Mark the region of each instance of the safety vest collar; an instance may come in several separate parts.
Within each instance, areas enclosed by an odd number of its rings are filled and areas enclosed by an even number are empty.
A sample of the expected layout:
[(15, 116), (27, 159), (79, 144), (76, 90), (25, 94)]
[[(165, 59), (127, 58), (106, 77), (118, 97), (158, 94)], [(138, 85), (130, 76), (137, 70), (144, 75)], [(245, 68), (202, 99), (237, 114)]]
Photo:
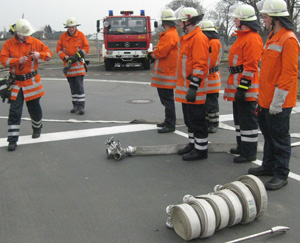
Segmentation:
[(79, 32), (77, 29), (75, 33), (73, 34), (75, 35), (70, 36), (68, 33), (68, 31), (65, 32), (66, 37), (68, 40), (74, 37), (78, 37), (79, 33)]
[[(276, 33), (274, 33), (273, 29), (272, 32), (269, 34), (268, 41), (274, 42), (278, 42), (283, 34), (287, 31), (289, 31), (284, 27), (283, 27)], [(271, 40), (270, 37), (270, 36), (272, 36)]]
[(249, 28), (246, 30), (241, 31), (243, 30), (237, 30), (231, 35), (234, 36), (239, 36), (247, 34), (250, 32), (255, 32), (250, 28)]
[(33, 44), (33, 37), (29, 36), (25, 43), (19, 41), (16, 35), (13, 37), (13, 39), (16, 45), (17, 44), (24, 44), (28, 43), (29, 44)]

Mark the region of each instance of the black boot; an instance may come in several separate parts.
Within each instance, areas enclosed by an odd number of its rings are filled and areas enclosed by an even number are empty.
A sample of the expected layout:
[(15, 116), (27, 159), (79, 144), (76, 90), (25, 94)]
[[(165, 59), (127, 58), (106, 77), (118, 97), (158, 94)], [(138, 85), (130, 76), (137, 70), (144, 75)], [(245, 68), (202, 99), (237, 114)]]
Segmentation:
[(274, 174), (274, 172), (270, 170), (266, 170), (263, 166), (261, 166), (257, 167), (249, 168), (248, 173), (256, 176), (273, 176)]
[(209, 156), (207, 156), (207, 151), (205, 152), (195, 149), (193, 149), (190, 153), (186, 154), (185, 153), (182, 157), (182, 160), (186, 161), (190, 161), (199, 160), (205, 159)]
[(189, 153), (194, 149), (194, 145), (193, 143), (189, 143), (188, 145), (183, 148), (178, 150), (178, 155), (183, 155)]
[(257, 160), (256, 159), (255, 155), (254, 157), (245, 157), (241, 155), (240, 155), (236, 157), (235, 157), (233, 161), (235, 163), (245, 163), (253, 161)]
[(78, 110), (78, 114), (80, 115), (84, 115), (85, 113), (85, 111), (83, 107), (79, 107)]
[(167, 133), (174, 132), (175, 131), (175, 127), (171, 127), (165, 126), (161, 129), (157, 130), (159, 134), (160, 133)]
[(163, 127), (167, 124), (164, 122), (161, 123), (158, 123), (157, 126), (158, 127), (162, 128)]
[(271, 177), (273, 178), (265, 184), (265, 188), (268, 190), (277, 190), (284, 186), (288, 184), (288, 183), (287, 179), (284, 180), (274, 176), (275, 177)]
[(9, 142), (8, 149), (8, 151), (15, 151), (17, 147), (17, 143), (15, 142)]
[(41, 132), (41, 128), (37, 128), (39, 129), (33, 129), (33, 131), (32, 138), (35, 139), (40, 137)]
[(241, 152), (240, 148), (236, 147), (238, 148), (231, 148), (230, 151), (231, 154), (237, 154), (237, 155), (241, 154)]
[(70, 109), (70, 113), (76, 113), (78, 111), (78, 107), (76, 106), (75, 105), (71, 111)]

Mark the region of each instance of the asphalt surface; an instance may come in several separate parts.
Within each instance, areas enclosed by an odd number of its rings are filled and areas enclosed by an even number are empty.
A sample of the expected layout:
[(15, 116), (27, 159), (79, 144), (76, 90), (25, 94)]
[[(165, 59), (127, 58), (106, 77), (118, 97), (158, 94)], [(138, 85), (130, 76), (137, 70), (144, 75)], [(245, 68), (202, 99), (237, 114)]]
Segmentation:
[[(163, 120), (163, 108), (159, 100), (156, 89), (150, 86), (151, 71), (138, 68), (119, 68), (109, 72), (104, 72), (104, 67), (96, 63), (92, 63), (85, 78), (86, 104), (86, 115), (70, 114), (71, 104), (71, 97), (68, 84), (63, 75), (60, 63), (40, 65), (40, 72), (46, 93), (41, 101), (44, 119), (42, 133), (40, 139), (31, 139), (32, 130), (30, 120), (22, 120), (19, 143), (16, 152), (7, 152), (7, 118), (9, 105), (1, 103), (0, 114), (0, 243), (67, 243), (128, 242), (136, 243), (145, 242), (185, 242), (172, 230), (165, 227), (167, 216), (165, 210), (168, 205), (182, 203), (183, 195), (190, 194), (195, 196), (212, 192), (215, 185), (228, 183), (247, 173), (248, 167), (257, 166), (253, 163), (233, 164), (233, 155), (226, 153), (210, 153), (207, 160), (191, 162), (184, 162), (178, 154), (123, 157), (120, 161), (107, 158), (105, 142), (112, 136), (121, 142), (122, 147), (133, 146), (149, 146), (187, 143), (186, 128), (183, 124), (181, 105), (176, 102), (177, 122), (176, 132), (167, 134), (158, 134), (155, 123)], [(268, 209), (265, 215), (249, 224), (229, 227), (216, 232), (212, 237), (205, 239), (197, 239), (192, 242), (224, 242), (264, 231), (278, 225), (291, 227), (289, 231), (283, 234), (268, 235), (253, 239), (252, 242), (299, 242), (300, 235), (299, 208), (300, 158), (299, 138), (292, 138), (293, 147), (290, 165), (292, 174), (287, 186), (278, 191), (268, 192)], [(231, 129), (219, 129), (217, 133), (209, 136), (210, 143), (235, 143), (235, 133), (233, 127), (231, 103), (224, 101), (222, 91), (219, 97), (221, 121)], [(291, 132), (299, 136), (300, 125), (299, 120), (299, 103), (291, 117)], [(226, 64), (221, 64), (223, 87), (227, 77)], [(25, 104), (22, 118), (29, 118)], [(262, 158), (262, 153), (257, 153), (258, 163)], [(270, 177), (261, 177), (264, 183)], [(263, 143), (263, 138), (259, 134), (259, 141)], [(140, 122), (129, 123), (135, 120)]]

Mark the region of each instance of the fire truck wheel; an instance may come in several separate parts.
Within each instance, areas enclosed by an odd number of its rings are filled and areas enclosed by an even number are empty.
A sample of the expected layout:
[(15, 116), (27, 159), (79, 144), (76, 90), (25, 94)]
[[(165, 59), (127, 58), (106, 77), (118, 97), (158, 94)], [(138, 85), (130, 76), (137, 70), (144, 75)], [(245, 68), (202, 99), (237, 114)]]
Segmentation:
[(107, 71), (111, 71), (112, 69), (112, 61), (108, 59), (106, 59), (105, 62), (105, 70)]

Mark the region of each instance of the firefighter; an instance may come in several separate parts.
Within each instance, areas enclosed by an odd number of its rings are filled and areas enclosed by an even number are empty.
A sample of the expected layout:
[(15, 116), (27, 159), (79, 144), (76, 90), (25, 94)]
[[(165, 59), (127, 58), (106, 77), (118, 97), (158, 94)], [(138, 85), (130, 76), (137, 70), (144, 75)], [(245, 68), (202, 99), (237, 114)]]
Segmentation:
[(218, 100), (219, 96), (219, 92), (221, 87), (221, 75), (218, 66), (221, 60), (222, 50), (221, 43), (219, 39), (220, 37), (215, 27), (214, 23), (210, 20), (205, 20), (200, 23), (200, 27), (205, 35), (209, 38), (209, 64), (208, 62), (209, 68), (209, 74), (207, 78), (208, 79), (207, 90), (206, 102), (205, 104), (207, 116), (206, 117), (208, 125), (208, 133), (216, 133), (219, 125), (219, 104)]
[(159, 34), (159, 41), (153, 52), (148, 53), (147, 58), (155, 60), (154, 66), (152, 74), (152, 79), (151, 86), (157, 88), (158, 93), (161, 103), (165, 108), (165, 117), (164, 122), (157, 124), (157, 127), (163, 128), (158, 130), (158, 133), (166, 133), (175, 131), (176, 119), (175, 105), (174, 96), (174, 89), (177, 83), (176, 68), (178, 49), (179, 36), (175, 26), (176, 26), (176, 19), (174, 11), (169, 8), (167, 8), (162, 11), (162, 25), (165, 29), (164, 32)]
[(294, 25), (290, 19), (287, 7), (286, 2), (282, 0), (266, 0), (261, 11), (263, 15), (263, 20), (266, 28), (271, 31), (268, 37), (262, 56), (258, 102), (259, 106), (258, 115), (259, 126), (264, 137), (264, 148), (262, 166), (255, 168), (250, 168), (248, 173), (258, 176), (274, 176), (265, 184), (266, 190), (276, 190), (288, 184), (289, 164), (291, 152), (289, 128), (290, 124), (290, 116), (292, 109), (296, 104), (297, 97), (298, 73), (298, 65), (299, 43), (293, 31)]
[(258, 137), (258, 125), (257, 116), (255, 110), (257, 105), (256, 98), (258, 94), (259, 82), (259, 78), (258, 63), (260, 60), (263, 46), (263, 42), (260, 36), (257, 32), (260, 28), (253, 6), (243, 4), (237, 7), (233, 15), (236, 28), (238, 29), (234, 35), (238, 37), (230, 49), (229, 56), (229, 70), (230, 74), (227, 80), (224, 95), (224, 100), (232, 101), (233, 107), (233, 115), (236, 132), (236, 137), (237, 147), (230, 150), (231, 153), (238, 155), (232, 160), (236, 163), (242, 163), (254, 161), (256, 160)]
[(41, 82), (41, 78), (38, 72), (38, 59), (45, 61), (49, 61), (52, 57), (52, 53), (47, 46), (37, 39), (30, 36), (34, 31), (30, 23), (25, 19), (19, 19), (14, 26), (14, 37), (13, 37), (5, 42), (2, 48), (0, 56), (0, 60), (3, 66), (9, 67), (10, 72), (10, 76), (12, 80), (10, 101), (11, 99), (8, 121), (8, 151), (14, 151), (17, 147), (17, 143), (19, 136), (20, 126), (24, 100), (25, 100), (31, 120), (33, 132), (32, 137), (34, 139), (40, 137), (42, 125), (42, 109), (40, 103), (40, 99), (45, 93)]
[(203, 15), (199, 15), (196, 9), (189, 7), (182, 7), (178, 12), (179, 25), (184, 35), (180, 38), (179, 53), (177, 64), (177, 71), (178, 75), (177, 84), (175, 92), (175, 101), (182, 103), (182, 106), (184, 121), (188, 129), (189, 139), (187, 146), (179, 150), (177, 154), (182, 155), (182, 160), (189, 161), (198, 160), (207, 158), (208, 148), (208, 131), (205, 117), (206, 117), (205, 105), (206, 93), (206, 83), (205, 78), (208, 72), (209, 42), (208, 38), (203, 33), (197, 23), (202, 19)]
[(72, 99), (73, 109), (69, 112), (73, 113), (77, 113), (82, 116), (85, 112), (85, 97), (84, 86), (83, 82), (86, 71), (85, 58), (89, 51), (89, 44), (84, 34), (76, 28), (79, 26), (77, 20), (73, 17), (67, 19), (65, 26), (67, 29), (67, 31), (61, 35), (59, 40), (57, 44), (56, 52), (64, 63), (64, 73), (67, 78), (70, 87)]

